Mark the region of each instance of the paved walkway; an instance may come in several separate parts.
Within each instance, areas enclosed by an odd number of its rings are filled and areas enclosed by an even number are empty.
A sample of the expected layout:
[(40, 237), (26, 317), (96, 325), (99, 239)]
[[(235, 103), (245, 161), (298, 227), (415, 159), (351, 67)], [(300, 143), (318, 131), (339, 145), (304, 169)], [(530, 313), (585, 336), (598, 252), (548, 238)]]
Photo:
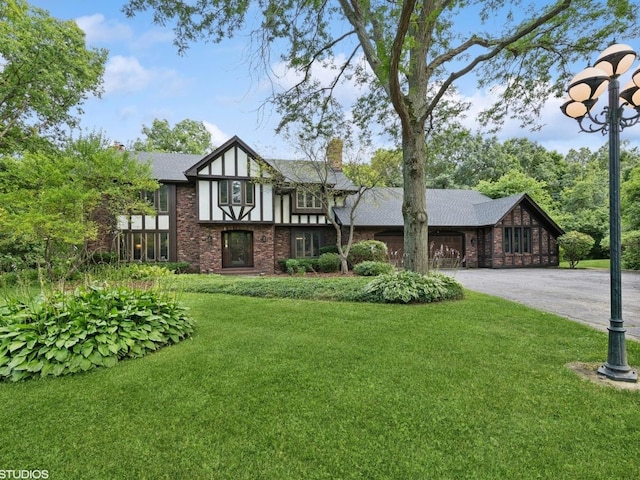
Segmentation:
[[(459, 280), (465, 288), (515, 301), (541, 310), (553, 313), (586, 324), (603, 331), (607, 331), (610, 317), (610, 281), (609, 272), (605, 270), (559, 269), (533, 268), (529, 269), (463, 269), (447, 272)], [(640, 272), (622, 272), (622, 311), (628, 338), (640, 341)]]

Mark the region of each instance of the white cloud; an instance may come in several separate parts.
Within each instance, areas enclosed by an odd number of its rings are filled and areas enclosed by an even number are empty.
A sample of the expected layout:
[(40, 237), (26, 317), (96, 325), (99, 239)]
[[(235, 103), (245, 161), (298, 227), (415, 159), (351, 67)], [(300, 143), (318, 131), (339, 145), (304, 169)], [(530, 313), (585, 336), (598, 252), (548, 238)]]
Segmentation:
[(164, 30), (154, 29), (146, 32), (137, 38), (132, 42), (132, 47), (139, 49), (148, 49), (158, 44), (163, 43), (169, 43), (173, 40), (174, 36), (173, 32), (169, 30)]
[(204, 127), (208, 130), (211, 135), (211, 141), (213, 146), (217, 147), (219, 146), (231, 138), (232, 135), (230, 135), (221, 130), (218, 126), (212, 123), (203, 120)]
[(116, 21), (107, 21), (102, 14), (97, 13), (89, 16), (78, 17), (76, 20), (77, 25), (85, 32), (87, 43), (91, 44), (98, 43), (124, 41), (128, 41), (132, 39), (133, 33), (130, 27)]
[(144, 91), (153, 92), (165, 98), (180, 95), (184, 93), (186, 81), (175, 71), (170, 69), (146, 68), (135, 57), (116, 55), (109, 59), (105, 67), (104, 82), (105, 95), (116, 94), (130, 94)]
[(116, 93), (131, 93), (143, 90), (153, 81), (153, 72), (143, 67), (135, 57), (126, 57), (118, 55), (110, 58), (105, 67), (104, 82), (105, 95)]

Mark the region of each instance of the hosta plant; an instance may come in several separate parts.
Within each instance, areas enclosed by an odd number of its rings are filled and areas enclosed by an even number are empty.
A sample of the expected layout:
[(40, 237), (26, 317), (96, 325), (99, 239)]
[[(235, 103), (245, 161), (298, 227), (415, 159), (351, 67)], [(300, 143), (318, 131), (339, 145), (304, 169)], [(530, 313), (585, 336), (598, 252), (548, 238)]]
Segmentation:
[(46, 296), (40, 296), (31, 302), (10, 301), (0, 307), (0, 380), (15, 381), (35, 377), (59, 376), (88, 370), (98, 367), (113, 367), (120, 359), (137, 358), (166, 345), (174, 344), (189, 336), (193, 330), (193, 323), (186, 313), (186, 309), (175, 301), (156, 291), (146, 291), (104, 286), (91, 286), (78, 289), (71, 293), (59, 292)]
[(424, 275), (409, 271), (403, 271), (380, 275), (366, 285), (362, 294), (361, 300), (380, 303), (428, 303), (462, 298), (464, 294), (462, 285), (455, 279), (445, 274), (435, 273)]

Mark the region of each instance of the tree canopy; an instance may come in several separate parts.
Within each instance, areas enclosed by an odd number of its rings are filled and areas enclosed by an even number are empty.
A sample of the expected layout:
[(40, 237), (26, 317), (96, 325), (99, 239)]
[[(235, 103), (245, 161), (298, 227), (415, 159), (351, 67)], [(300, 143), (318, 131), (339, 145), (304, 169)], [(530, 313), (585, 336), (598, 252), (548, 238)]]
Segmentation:
[(29, 6), (24, 0), (0, 1), (0, 152), (22, 151), (30, 141), (37, 141), (39, 137), (57, 135), (66, 127), (75, 127), (78, 119), (73, 115), (81, 112), (81, 104), (89, 95), (101, 95), (101, 85), (107, 54), (106, 50), (86, 48), (84, 32), (72, 21), (63, 21), (53, 18), (44, 10)]
[[(177, 47), (183, 52), (190, 43), (201, 39), (219, 42), (242, 30), (249, 15), (258, 15), (260, 20), (252, 35), (256, 56), (270, 71), (272, 67), (272, 54), (280, 54), (280, 59), (300, 80), (285, 90), (276, 88), (271, 99), (282, 116), (281, 129), (293, 123), (301, 123), (309, 134), (330, 137), (336, 124), (356, 126), (369, 133), (373, 124), (388, 133), (396, 124), (403, 153), (405, 268), (421, 272), (428, 271), (428, 224), (425, 189), (426, 134), (431, 134), (453, 122), (468, 108), (468, 104), (457, 102), (454, 92), (459, 81), (474, 71), (479, 88), (498, 87), (499, 100), (480, 116), (480, 121), (501, 123), (512, 115), (528, 125), (552, 93), (560, 94), (571, 73), (565, 69), (575, 61), (602, 48), (614, 36), (638, 35), (635, 3), (627, 0), (595, 1), (588, 0), (524, 1), (432, 1), (342, 0), (302, 3), (292, 0), (263, 0), (239, 2), (228, 0), (129, 0), (124, 11), (130, 15), (149, 9), (153, 11), (154, 21), (161, 24), (173, 23)], [(341, 82), (350, 82), (362, 87), (358, 99), (346, 107), (351, 114), (347, 116), (334, 92)], [(334, 76), (323, 83), (313, 70), (328, 65)]]
[[(101, 135), (89, 135), (66, 143), (65, 148), (55, 153), (47, 152), (26, 152), (18, 158), (2, 157), (0, 162), (0, 247), (4, 255), (29, 256), (27, 263), (34, 262), (46, 267), (51, 272), (54, 266), (74, 269), (93, 253), (90, 242), (98, 240), (100, 227), (104, 229), (101, 236), (108, 239), (115, 226), (112, 221), (118, 216), (133, 211), (153, 212), (140, 195), (140, 191), (152, 191), (158, 188), (157, 182), (151, 178), (150, 166), (139, 163), (126, 152), (115, 150)], [(17, 251), (13, 245), (21, 247)], [(105, 218), (112, 220), (105, 223)]]
[(132, 150), (139, 151), (201, 154), (202, 155), (208, 153), (213, 149), (211, 135), (204, 125), (204, 123), (189, 119), (185, 119), (177, 123), (172, 129), (167, 119), (154, 119), (150, 127), (143, 125), (142, 132), (145, 138), (138, 138), (132, 145)]

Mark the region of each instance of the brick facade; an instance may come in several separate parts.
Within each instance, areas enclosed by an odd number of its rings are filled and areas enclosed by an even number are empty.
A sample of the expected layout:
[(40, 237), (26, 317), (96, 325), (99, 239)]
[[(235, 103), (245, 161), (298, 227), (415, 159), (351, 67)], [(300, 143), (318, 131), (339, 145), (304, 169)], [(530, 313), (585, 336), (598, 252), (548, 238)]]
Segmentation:
[(188, 262), (191, 266), (191, 270), (196, 271), (200, 271), (200, 252), (201, 234), (197, 220), (196, 199), (196, 190), (195, 185), (177, 185), (175, 197), (175, 225), (172, 226), (173, 234), (171, 238), (172, 244), (171, 250), (175, 252), (176, 261), (181, 262)]

